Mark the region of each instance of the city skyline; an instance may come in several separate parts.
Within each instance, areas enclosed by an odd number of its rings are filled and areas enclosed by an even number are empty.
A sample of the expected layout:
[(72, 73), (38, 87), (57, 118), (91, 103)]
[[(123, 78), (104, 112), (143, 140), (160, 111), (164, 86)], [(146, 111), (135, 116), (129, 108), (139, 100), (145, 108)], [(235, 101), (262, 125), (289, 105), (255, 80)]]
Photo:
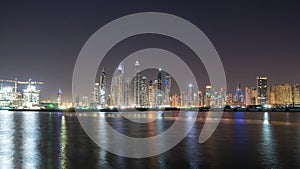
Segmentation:
[[(243, 107), (248, 106), (260, 105), (268, 107), (275, 106), (300, 105), (300, 84), (294, 81), (294, 83), (268, 84), (268, 77), (260, 76), (256, 76), (256, 86), (247, 85), (242, 87), (238, 82), (235, 92), (235, 95), (224, 88), (217, 89), (210, 85), (206, 85), (205, 88), (194, 89), (194, 84), (190, 83), (184, 87), (182, 91), (178, 90), (178, 85), (171, 75), (161, 69), (152, 69), (156, 71), (156, 77), (147, 76), (146, 72), (140, 70), (141, 64), (137, 59), (131, 67), (134, 71), (134, 76), (131, 82), (125, 74), (126, 70), (122, 63), (118, 65), (111, 82), (107, 84), (107, 77), (104, 66), (102, 69), (101, 74), (96, 80), (93, 91), (86, 95), (82, 96), (73, 96), (77, 98), (72, 101), (64, 97), (62, 89), (58, 88), (56, 98), (48, 98), (47, 101), (39, 99), (41, 91), (38, 86), (44, 85), (44, 82), (37, 82), (30, 79), (25, 82), (17, 80), (1, 79), (0, 96), (0, 108), (6, 108), (10, 107), (19, 108), (37, 108), (46, 103), (54, 103), (67, 109), (66, 105), (76, 107), (97, 109), (111, 107), (121, 107), (125, 108), (134, 107), (204, 107), (221, 108), (227, 106), (239, 106)], [(20, 85), (27, 85), (27, 87), (20, 87)]]

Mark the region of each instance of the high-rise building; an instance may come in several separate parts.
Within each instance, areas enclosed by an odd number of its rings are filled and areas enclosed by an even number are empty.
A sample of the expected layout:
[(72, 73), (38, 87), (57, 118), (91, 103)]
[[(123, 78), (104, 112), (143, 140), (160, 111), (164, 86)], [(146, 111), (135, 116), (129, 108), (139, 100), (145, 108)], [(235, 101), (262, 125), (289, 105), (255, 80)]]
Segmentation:
[(243, 102), (243, 96), (241, 86), (239, 83), (236, 89), (235, 101), (238, 102)]
[(99, 99), (100, 105), (101, 107), (105, 107), (106, 105), (106, 75), (103, 67), (102, 72), (100, 78), (99, 93)]
[(261, 105), (267, 104), (267, 93), (268, 89), (267, 82), (267, 77), (258, 76), (257, 79), (257, 91), (258, 95), (257, 93), (258, 104)]
[(125, 107), (129, 106), (129, 98), (130, 88), (130, 84), (129, 79), (126, 79), (124, 86), (124, 106), (127, 106)]
[(233, 105), (233, 94), (229, 93), (226, 95), (226, 105), (230, 106)]
[(137, 107), (141, 106), (140, 105), (140, 87), (141, 89), (140, 84), (141, 80), (140, 65), (139, 61), (136, 61), (135, 64), (135, 70), (134, 85), (134, 105)]
[(271, 89), (271, 91), (274, 95), (274, 103), (271, 104), (280, 105), (284, 105), (293, 104), (292, 95), (292, 86), (290, 84), (286, 83), (287, 84), (274, 84)]
[(189, 107), (193, 106), (193, 86), (191, 83), (188, 85), (187, 98), (187, 106)]
[(157, 80), (157, 105), (160, 106), (162, 105), (163, 96), (163, 92), (162, 88), (163, 90), (162, 81), (162, 71), (161, 67), (158, 71)]
[(34, 86), (30, 84), (29, 84), (26, 89), (23, 89), (23, 105), (28, 108), (33, 108), (31, 107), (39, 106), (40, 92), (40, 90), (38, 90), (37, 91), (36, 86)]
[(254, 87), (246, 87), (245, 90), (245, 102), (246, 106), (253, 105), (257, 105), (258, 103), (257, 95), (258, 97), (257, 89)]
[(112, 106), (114, 106), (119, 107), (124, 105), (124, 78), (123, 76), (124, 72), (124, 68), (121, 63), (118, 67), (116, 74), (112, 80), (111, 89), (111, 102)]
[(144, 106), (143, 107), (147, 106), (147, 86), (146, 82), (147, 78), (146, 76), (142, 76), (141, 78), (140, 85), (140, 106)]
[(154, 105), (155, 98), (153, 97), (155, 96), (154, 93), (153, 83), (152, 80), (150, 80), (148, 86), (148, 105), (151, 107), (155, 106)]
[(164, 79), (164, 88), (165, 86), (164, 90), (165, 88), (164, 97), (164, 105), (169, 106), (170, 106), (170, 98), (171, 82), (171, 76), (168, 74), (167, 73)]
[(158, 82), (159, 81), (155, 80), (153, 82), (153, 89), (154, 99), (153, 104), (154, 102), (153, 106), (156, 107), (158, 106)]
[(204, 103), (205, 108), (206, 107), (210, 107), (211, 106), (211, 102), (212, 90), (212, 86), (206, 86), (205, 90)]
[(62, 90), (60, 89), (58, 89), (57, 96), (57, 103), (60, 104), (61, 104), (62, 100)]
[(186, 92), (181, 92), (180, 99), (180, 106), (182, 107), (186, 107), (187, 105), (187, 96)]
[(293, 89), (293, 104), (300, 104), (300, 84), (294, 84)]
[(217, 107), (222, 108), (226, 106), (226, 89), (225, 88), (221, 88), (218, 96)]

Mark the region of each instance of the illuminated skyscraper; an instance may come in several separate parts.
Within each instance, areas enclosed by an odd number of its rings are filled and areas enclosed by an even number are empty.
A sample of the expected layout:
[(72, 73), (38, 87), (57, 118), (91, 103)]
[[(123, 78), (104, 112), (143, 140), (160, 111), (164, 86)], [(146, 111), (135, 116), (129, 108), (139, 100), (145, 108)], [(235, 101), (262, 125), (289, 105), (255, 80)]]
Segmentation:
[(171, 82), (171, 76), (168, 74), (167, 73), (164, 79), (164, 90), (165, 88), (164, 97), (164, 105), (169, 106), (170, 106), (170, 98)]
[(124, 78), (123, 76), (124, 72), (124, 68), (121, 63), (118, 67), (116, 74), (113, 78), (112, 80), (111, 89), (111, 100), (112, 98), (111, 102), (112, 106), (116, 106), (119, 107), (124, 105)]
[(247, 106), (252, 105), (257, 105), (258, 103), (257, 95), (258, 97), (257, 89), (253, 87), (246, 87), (245, 90), (245, 103)]
[(221, 88), (219, 93), (218, 100), (218, 105), (216, 105), (220, 108), (222, 108), (226, 106), (226, 89), (225, 88)]
[(105, 107), (106, 103), (106, 75), (103, 67), (102, 72), (102, 73), (100, 77), (99, 93), (99, 99), (100, 105), (101, 107)]
[(147, 106), (147, 86), (146, 82), (147, 78), (146, 76), (142, 76), (141, 78), (140, 85), (140, 106)]
[(205, 107), (209, 107), (211, 104), (212, 89), (212, 87), (210, 86), (206, 86), (205, 91), (204, 101), (204, 105)]
[(153, 106), (156, 107), (158, 106), (158, 92), (159, 94), (158, 89), (158, 82), (159, 81), (155, 80), (153, 82), (153, 93), (154, 97)]
[(272, 86), (271, 91), (274, 95), (274, 102), (272, 104), (284, 106), (283, 105), (291, 104), (293, 103), (292, 98), (292, 86), (290, 84), (286, 83), (287, 84), (276, 84)]
[(193, 86), (191, 83), (188, 85), (187, 98), (187, 106), (189, 107), (193, 106)]
[(163, 92), (162, 88), (163, 90), (162, 81), (162, 69), (160, 69), (158, 70), (157, 81), (157, 105), (160, 106), (162, 105), (163, 96)]
[(267, 83), (267, 77), (263, 77), (259, 76), (257, 78), (257, 87), (258, 97), (257, 95), (258, 100), (258, 104), (263, 105), (267, 103), (267, 92), (268, 88)]
[(60, 89), (58, 89), (57, 98), (57, 103), (60, 104), (61, 104), (62, 100), (62, 90)]
[(235, 100), (233, 101), (239, 102), (243, 102), (243, 96), (241, 86), (239, 83), (236, 90)]
[(155, 106), (154, 105), (154, 100), (155, 102), (154, 95), (154, 91), (153, 84), (152, 80), (150, 80), (148, 86), (148, 105), (151, 107)]
[(293, 89), (293, 104), (300, 104), (300, 84), (294, 84)]
[(129, 106), (129, 98), (130, 88), (130, 84), (129, 79), (126, 79), (124, 86), (124, 106)]
[(90, 107), (94, 109), (98, 108), (99, 104), (99, 92), (100, 94), (99, 90), (100, 86), (99, 88), (99, 83), (95, 83), (94, 87), (94, 91), (92, 93), (93, 96), (92, 97), (91, 104), (90, 102)]
[(139, 61), (136, 61), (135, 64), (135, 70), (134, 85), (134, 105), (138, 107), (140, 106), (140, 87), (141, 89), (140, 85), (141, 77), (140, 69), (140, 65)]

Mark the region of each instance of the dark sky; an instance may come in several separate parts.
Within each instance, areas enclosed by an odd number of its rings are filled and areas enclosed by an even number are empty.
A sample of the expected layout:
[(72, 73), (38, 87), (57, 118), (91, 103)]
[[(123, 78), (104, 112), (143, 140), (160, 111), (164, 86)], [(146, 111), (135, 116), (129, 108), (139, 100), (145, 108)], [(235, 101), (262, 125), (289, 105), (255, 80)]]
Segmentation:
[[(68, 2), (52, 1), (47, 2), (37, 1), (25, 1), (21, 2), (11, 1), (1, 1), (0, 8), (0, 79), (12, 79), (16, 77), (21, 80), (31, 79), (47, 83), (41, 87), (43, 99), (50, 97), (55, 99), (57, 89), (62, 88), (66, 97), (71, 97), (72, 73), (76, 59), (83, 45), (92, 34), (108, 22), (128, 14), (153, 11), (170, 13), (183, 18), (197, 25), (209, 38), (217, 50), (224, 65), (228, 86), (230, 93), (239, 82), (242, 86), (255, 86), (255, 79), (257, 75), (264, 75), (268, 77), (270, 83), (300, 82), (300, 68), (299, 64), (300, 48), (300, 3), (289, 1), (248, 1), (229, 2), (207, 1), (161, 1), (130, 1), (126, 2), (108, 1), (80, 2), (72, 1)], [(117, 45), (106, 58), (110, 58), (105, 67), (117, 66), (119, 60), (133, 51), (148, 47), (159, 47), (174, 51), (187, 60), (187, 63), (194, 64), (195, 72), (200, 79), (200, 88), (209, 83), (202, 65), (193, 63), (191, 54), (188, 54), (188, 49), (179, 50), (186, 47), (181, 44), (165, 37), (151, 36), (147, 36), (128, 39)]]

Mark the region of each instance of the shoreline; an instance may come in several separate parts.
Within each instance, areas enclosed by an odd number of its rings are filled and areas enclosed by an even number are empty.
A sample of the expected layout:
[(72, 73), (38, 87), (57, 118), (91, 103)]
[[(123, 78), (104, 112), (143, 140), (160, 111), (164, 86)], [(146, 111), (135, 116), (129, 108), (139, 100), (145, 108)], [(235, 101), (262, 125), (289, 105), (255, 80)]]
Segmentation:
[(75, 110), (75, 108), (65, 109), (2, 109), (0, 110), (17, 111), (30, 111), (51, 112), (68, 112), (72, 113), (79, 112), (136, 112), (155, 111), (190, 111), (209, 112), (207, 111), (216, 112), (300, 112), (300, 107), (277, 108), (260, 109), (254, 108), (223, 108), (225, 109), (219, 108), (211, 108), (213, 109), (200, 107), (201, 108), (182, 108), (169, 107), (165, 108), (129, 108), (121, 109), (115, 108), (95, 109), (79, 109)]

